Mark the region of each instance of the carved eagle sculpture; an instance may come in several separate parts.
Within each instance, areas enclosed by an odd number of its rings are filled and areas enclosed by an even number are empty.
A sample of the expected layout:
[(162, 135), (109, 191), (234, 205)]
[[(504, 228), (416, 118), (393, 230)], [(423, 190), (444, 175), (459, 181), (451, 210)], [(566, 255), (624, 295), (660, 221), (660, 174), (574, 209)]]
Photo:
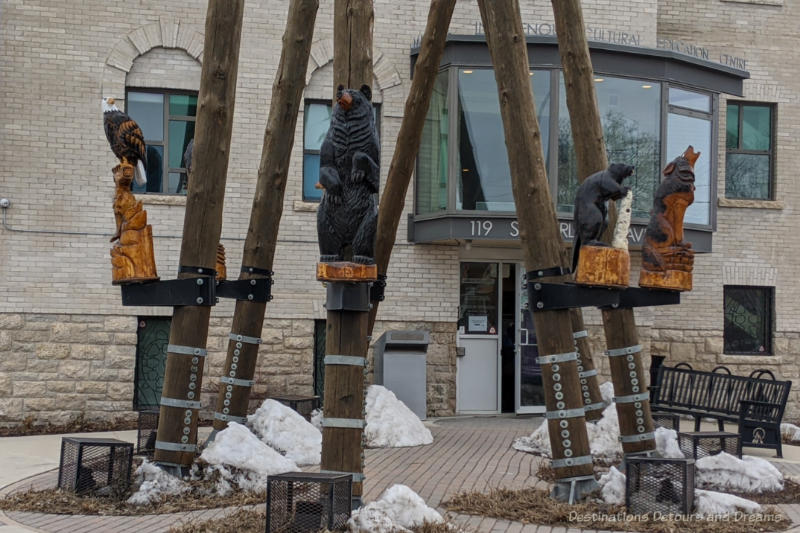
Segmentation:
[(147, 183), (145, 166), (144, 162), (146, 158), (146, 148), (142, 131), (138, 124), (125, 113), (118, 109), (113, 98), (103, 98), (102, 108), (103, 112), (105, 133), (113, 153), (121, 162), (130, 164), (135, 167), (134, 179), (137, 185), (143, 185)]

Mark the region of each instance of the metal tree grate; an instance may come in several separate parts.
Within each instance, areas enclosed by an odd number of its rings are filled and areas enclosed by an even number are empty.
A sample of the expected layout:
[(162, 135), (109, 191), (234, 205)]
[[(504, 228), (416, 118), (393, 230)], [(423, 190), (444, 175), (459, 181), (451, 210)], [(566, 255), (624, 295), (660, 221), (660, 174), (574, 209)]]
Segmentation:
[(662, 427), (675, 430), (677, 432), (680, 428), (680, 415), (673, 413), (653, 411), (652, 413), (652, 417), (655, 427)]
[(159, 419), (159, 410), (155, 409), (147, 409), (139, 412), (137, 426), (137, 441), (136, 454), (151, 457), (154, 455), (156, 436)]
[(295, 472), (268, 476), (266, 522), (266, 533), (315, 533), (326, 528), (331, 531), (344, 527), (351, 514), (351, 500), (352, 476), (344, 474), (333, 474)]
[(638, 457), (627, 457), (626, 461), (626, 506), (629, 513), (636, 515), (652, 513), (687, 515), (692, 512), (694, 496), (695, 474), (694, 459), (677, 459)]
[(62, 441), (58, 482), (58, 488), (80, 494), (112, 495), (116, 496), (124, 494), (129, 489), (133, 452), (133, 444), (114, 439), (67, 437), (63, 437)]
[(701, 431), (699, 432), (682, 432), (678, 434), (680, 448), (684, 455), (695, 459), (718, 454), (723, 451), (731, 455), (741, 458), (741, 439), (738, 433), (711, 431)]

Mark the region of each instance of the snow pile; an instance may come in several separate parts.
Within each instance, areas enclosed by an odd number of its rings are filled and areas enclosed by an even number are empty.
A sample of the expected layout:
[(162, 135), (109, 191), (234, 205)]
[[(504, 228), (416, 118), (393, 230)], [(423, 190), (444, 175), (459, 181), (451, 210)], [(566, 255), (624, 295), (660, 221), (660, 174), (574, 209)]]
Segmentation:
[(444, 521), (441, 515), (433, 509), (427, 506), (423, 499), (407, 486), (396, 484), (384, 491), (378, 500), (370, 503), (353, 512), (352, 516), (348, 523), (350, 533), (410, 533), (409, 528), (421, 526), (424, 522), (435, 523), (440, 523)]
[(400, 447), (426, 445), (433, 443), (433, 438), (429, 429), (425, 427), (421, 421), (406, 405), (396, 398), (395, 394), (384, 387), (379, 385), (371, 385), (368, 389), (366, 404), (366, 421), (365, 434), (368, 447)]
[[(622, 447), (619, 441), (619, 422), (615, 405), (611, 404), (603, 411), (601, 420), (586, 423), (590, 446), (590, 451), (593, 456), (602, 460), (616, 460), (622, 456)], [(530, 436), (517, 438), (512, 445), (517, 450), (536, 454), (551, 458), (551, 451), (547, 424), (545, 420)], [(657, 450), (661, 456), (672, 458), (682, 458), (683, 456), (678, 445), (677, 434), (674, 430), (663, 428), (657, 428), (655, 434)]]
[(800, 441), (800, 427), (794, 424), (788, 423), (781, 423), (781, 432), (782, 438), (786, 441), (791, 442), (795, 442)]
[(604, 502), (613, 505), (623, 504), (625, 502), (626, 482), (626, 476), (612, 466), (606, 474), (602, 475), (599, 481), (601, 488), (601, 492)]
[(322, 438), (321, 432), (306, 420), (298, 413), (284, 404), (267, 398), (253, 415), (248, 416), (247, 421), (248, 425), (261, 439), (264, 443), (281, 452), (289, 459), (300, 465), (312, 465), (320, 463)]
[(235, 482), (241, 489), (257, 492), (265, 489), (268, 476), (281, 473), (299, 470), (295, 462), (283, 456), (260, 440), (246, 427), (235, 422), (229, 422), (227, 428), (219, 432), (209, 446), (203, 450), (200, 459), (210, 464), (209, 475), (219, 471), (222, 480), (218, 486), (219, 492), (225, 492), (225, 488), (231, 482)]
[(180, 479), (169, 474), (154, 464), (145, 459), (136, 471), (137, 481), (140, 485), (138, 490), (131, 495), (127, 501), (127, 503), (135, 505), (143, 505), (158, 503), (164, 495), (171, 495), (180, 494), (189, 490), (189, 486)]
[(322, 429), (323, 410), (320, 408), (312, 411), (310, 418), (310, 423), (319, 430), (321, 431)]
[(745, 455), (741, 460), (723, 451), (717, 455), (701, 458), (696, 461), (697, 482), (699, 486), (713, 488), (719, 490), (727, 490), (758, 493), (778, 491), (783, 489), (783, 476), (773, 465), (764, 459)]
[(603, 401), (607, 406), (613, 403), (614, 392), (613, 383), (609, 381), (606, 381), (599, 386), (599, 388)]
[(655, 436), (657, 452), (660, 457), (669, 458), (684, 458), (684, 455), (681, 450), (678, 442), (677, 433), (675, 430), (662, 427), (658, 427), (655, 431)]
[(757, 503), (743, 498), (728, 494), (717, 492), (698, 489), (695, 489), (695, 514), (702, 516), (717, 516), (721, 517), (742, 512), (749, 514), (757, 513), (761, 511), (761, 506)]

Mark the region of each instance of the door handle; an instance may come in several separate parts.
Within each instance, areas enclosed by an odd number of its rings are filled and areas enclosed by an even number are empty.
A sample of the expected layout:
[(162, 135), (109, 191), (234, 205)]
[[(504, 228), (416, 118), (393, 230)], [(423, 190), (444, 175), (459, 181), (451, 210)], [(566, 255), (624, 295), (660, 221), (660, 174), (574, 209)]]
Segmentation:
[(467, 354), (466, 353), (465, 347), (456, 347), (456, 356), (459, 357), (463, 357)]

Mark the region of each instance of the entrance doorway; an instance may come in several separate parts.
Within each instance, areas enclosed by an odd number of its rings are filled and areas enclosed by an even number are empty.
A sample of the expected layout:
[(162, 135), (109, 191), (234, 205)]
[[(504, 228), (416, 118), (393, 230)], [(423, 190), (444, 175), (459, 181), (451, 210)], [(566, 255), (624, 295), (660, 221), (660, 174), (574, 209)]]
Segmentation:
[(527, 311), (522, 311), (527, 296), (522, 291), (523, 266), (516, 262), (491, 262), (476, 261), (460, 263), (460, 301), (457, 344), (460, 350), (457, 365), (457, 397), (456, 408), (459, 413), (534, 413), (545, 411), (540, 367), (536, 361), (538, 354), (532, 320)]

